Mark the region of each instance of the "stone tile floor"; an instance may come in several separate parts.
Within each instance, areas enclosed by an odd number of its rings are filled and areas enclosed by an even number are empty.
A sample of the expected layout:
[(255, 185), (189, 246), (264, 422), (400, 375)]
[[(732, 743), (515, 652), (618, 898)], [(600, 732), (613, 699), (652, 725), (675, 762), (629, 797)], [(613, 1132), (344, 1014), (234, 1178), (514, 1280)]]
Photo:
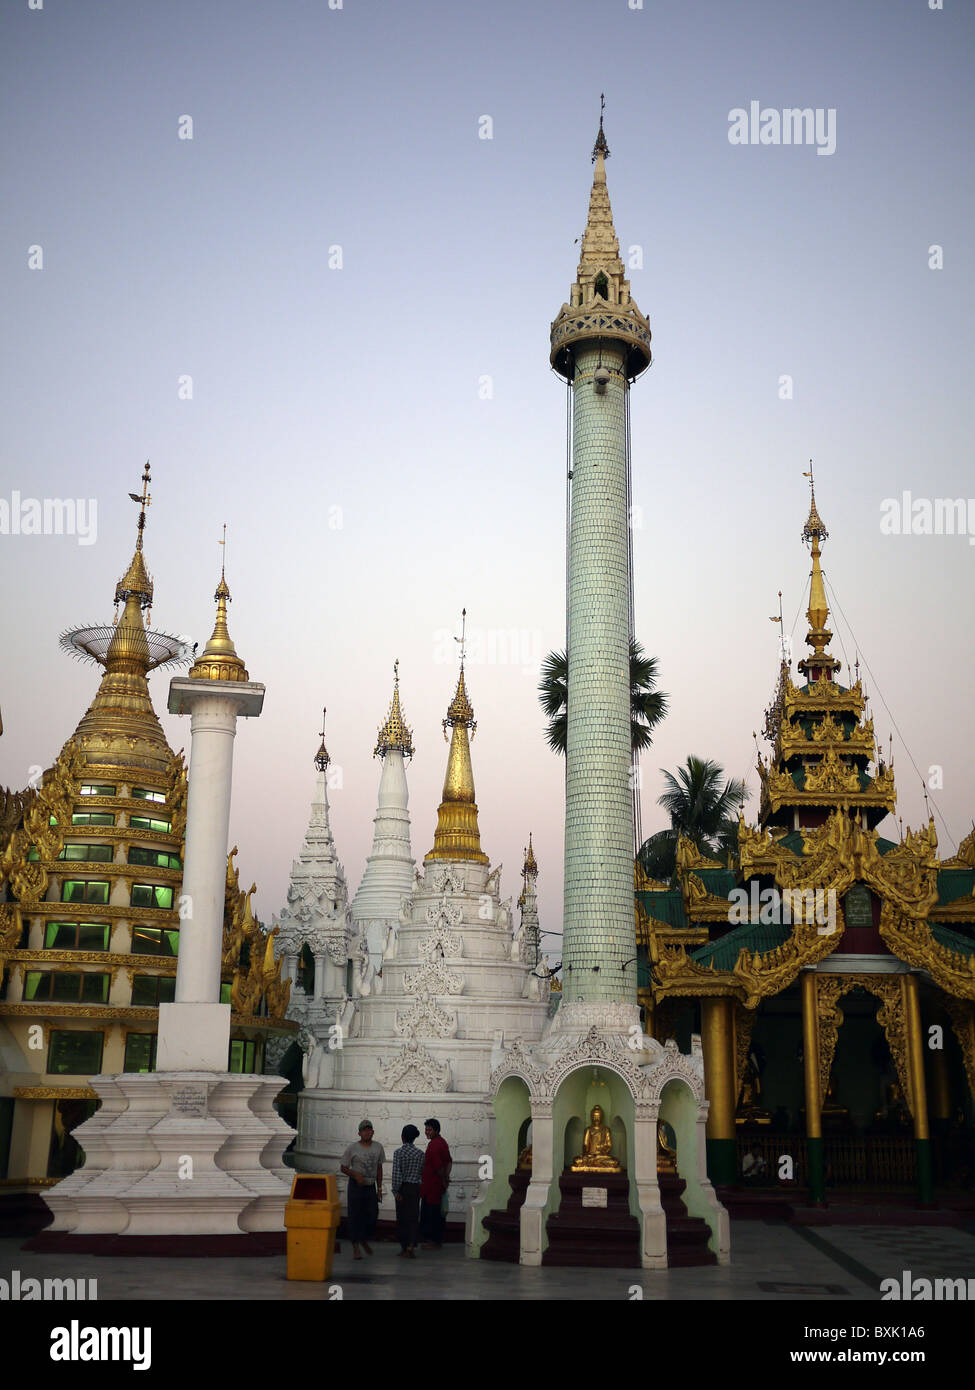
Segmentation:
[(222, 1259), (100, 1257), (29, 1253), (17, 1239), (0, 1239), (0, 1279), (19, 1269), (22, 1278), (96, 1278), (99, 1300), (211, 1300), (258, 1299), (298, 1301), (335, 1298), (337, 1286), (344, 1300), (478, 1300), (482, 1301), (627, 1300), (642, 1295), (643, 1300), (770, 1300), (838, 1302), (879, 1298), (879, 1280), (907, 1269), (926, 1277), (975, 1277), (975, 1233), (957, 1229), (837, 1226), (815, 1230), (743, 1220), (732, 1225), (733, 1260), (729, 1266), (662, 1271), (528, 1268), (466, 1259), (461, 1245), (423, 1254), (413, 1263), (396, 1258), (396, 1245), (377, 1242), (373, 1257), (354, 1263), (348, 1243), (336, 1256), (332, 1276), (325, 1284), (288, 1282), (285, 1257)]

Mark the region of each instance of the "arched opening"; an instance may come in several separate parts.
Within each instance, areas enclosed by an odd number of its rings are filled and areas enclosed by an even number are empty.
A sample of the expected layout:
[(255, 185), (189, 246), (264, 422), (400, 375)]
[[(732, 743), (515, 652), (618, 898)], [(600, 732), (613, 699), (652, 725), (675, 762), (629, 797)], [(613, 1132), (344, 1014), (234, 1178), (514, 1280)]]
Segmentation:
[(596, 276), (593, 283), (594, 294), (603, 297), (608, 303), (609, 297), (609, 283), (608, 278), (604, 272), (600, 271)]
[(314, 958), (308, 944), (303, 943), (297, 964), (297, 982), (306, 995), (314, 995), (315, 967)]

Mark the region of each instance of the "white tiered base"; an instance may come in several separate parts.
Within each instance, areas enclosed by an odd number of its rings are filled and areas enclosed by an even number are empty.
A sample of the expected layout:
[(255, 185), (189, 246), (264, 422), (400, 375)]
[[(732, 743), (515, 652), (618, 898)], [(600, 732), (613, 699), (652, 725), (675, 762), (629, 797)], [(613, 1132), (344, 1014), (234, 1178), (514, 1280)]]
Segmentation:
[(47, 1192), (44, 1199), (56, 1216), (50, 1231), (84, 1235), (239, 1235), (243, 1232), (283, 1232), (284, 1205), (290, 1194), (290, 1173), (281, 1158), (294, 1133), (273, 1108), (274, 1097), (288, 1084), (280, 1077), (197, 1071), (97, 1076), (89, 1082), (103, 1103), (97, 1112), (73, 1133), (85, 1152), (86, 1163)]

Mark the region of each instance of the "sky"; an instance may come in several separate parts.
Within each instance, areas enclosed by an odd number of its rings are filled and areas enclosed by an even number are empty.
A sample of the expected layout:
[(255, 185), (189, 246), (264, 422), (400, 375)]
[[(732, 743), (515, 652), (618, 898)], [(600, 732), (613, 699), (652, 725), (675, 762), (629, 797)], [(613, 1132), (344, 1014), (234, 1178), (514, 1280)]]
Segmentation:
[[(592, 175), (590, 155), (605, 91), (609, 195), (634, 298), (652, 324), (655, 363), (631, 391), (637, 637), (658, 662), (671, 709), (643, 763), (643, 832), (663, 827), (661, 771), (698, 754), (747, 779), (758, 815), (754, 741), (776, 680), (778, 590), (799, 657), (810, 561), (800, 539), (814, 458), (827, 582), (839, 601), (833, 649), (846, 668), (859, 655), (879, 738), (892, 733), (904, 825), (923, 823), (926, 780), (943, 853), (951, 854), (975, 815), (975, 756), (971, 736), (975, 478), (971, 456), (974, 9), (955, 0), (824, 0), (820, 3), (618, 0), (500, 0), (480, 6), (370, 0), (128, 3), (8, 0), (0, 10), (2, 132), (0, 519), (22, 498), (94, 501), (98, 523), (88, 535), (17, 535), (0, 526), (0, 784), (18, 787), (55, 757), (92, 699), (99, 674), (57, 650), (61, 630), (111, 620), (114, 587), (132, 553), (142, 463), (153, 469), (145, 554), (156, 585), (153, 625), (203, 642), (210, 633), (225, 521), (232, 634), (253, 678), (268, 688), (261, 718), (238, 724), (230, 838), (264, 921), (280, 909), (308, 816), (322, 706), (326, 705), (333, 833), (354, 892), (370, 848), (379, 772), (371, 753), (390, 698), (394, 658), (417, 750), (409, 774), (415, 857), (431, 848), (447, 752), (440, 725), (454, 689), (461, 609), (468, 609), (468, 685), (479, 727), (472, 747), (483, 845), (515, 897), (528, 830), (535, 834), (542, 929), (561, 932), (563, 766), (546, 747), (536, 693), (538, 662), (564, 642), (565, 388), (548, 366), (548, 333), (574, 279)], [(737, 109), (813, 108), (832, 138), (815, 143), (731, 143)], [(883, 503), (909, 493), (907, 519), (918, 500), (966, 499), (960, 534), (908, 534)], [(172, 747), (189, 747), (188, 723), (165, 713), (170, 671), (149, 684)]]

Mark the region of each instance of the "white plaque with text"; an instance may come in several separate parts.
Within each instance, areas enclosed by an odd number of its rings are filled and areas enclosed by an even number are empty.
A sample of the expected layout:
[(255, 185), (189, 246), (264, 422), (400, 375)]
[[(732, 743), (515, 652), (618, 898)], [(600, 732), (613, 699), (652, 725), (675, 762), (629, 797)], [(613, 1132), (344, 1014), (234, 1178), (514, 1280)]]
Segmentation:
[(582, 1207), (603, 1208), (607, 1207), (607, 1190), (603, 1187), (582, 1187)]

